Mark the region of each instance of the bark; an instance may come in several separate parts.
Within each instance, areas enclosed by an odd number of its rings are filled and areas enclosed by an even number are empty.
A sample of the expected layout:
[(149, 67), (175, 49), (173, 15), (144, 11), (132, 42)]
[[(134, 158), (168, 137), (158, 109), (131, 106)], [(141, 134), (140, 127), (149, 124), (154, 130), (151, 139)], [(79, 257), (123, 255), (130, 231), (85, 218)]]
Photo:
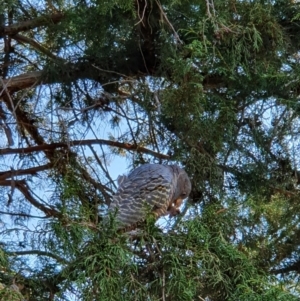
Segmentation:
[[(41, 145), (24, 148), (8, 148), (0, 149), (0, 155), (15, 154), (21, 154), (32, 153), (38, 151), (43, 151), (54, 150), (60, 148), (68, 148), (73, 146), (88, 145), (98, 144), (121, 148), (127, 150), (131, 151), (135, 151), (150, 155), (157, 158), (162, 159), (170, 159), (170, 156), (156, 152), (141, 146), (135, 144), (125, 143), (115, 141), (100, 139), (91, 139), (87, 140), (78, 140), (70, 141), (67, 143), (61, 142), (48, 144), (44, 143)], [(1, 173), (0, 176), (1, 178)]]
[(17, 23), (18, 24), (14, 24), (4, 27), (3, 26), (1, 30), (0, 28), (0, 36), (7, 35), (14, 35), (20, 32), (28, 31), (29, 30), (39, 27), (51, 24), (56, 24), (60, 22), (65, 16), (65, 14), (60, 12), (58, 12), (48, 16), (40, 16), (34, 19)]

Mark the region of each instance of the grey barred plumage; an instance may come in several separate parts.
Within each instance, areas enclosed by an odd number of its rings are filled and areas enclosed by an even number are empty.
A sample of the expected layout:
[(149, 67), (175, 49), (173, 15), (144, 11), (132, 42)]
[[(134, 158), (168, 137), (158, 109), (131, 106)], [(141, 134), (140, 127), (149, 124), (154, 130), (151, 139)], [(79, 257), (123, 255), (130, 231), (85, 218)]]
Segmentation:
[(116, 214), (116, 220), (120, 228), (133, 225), (140, 221), (144, 220), (146, 216), (147, 210), (151, 210), (157, 218), (165, 214), (176, 215), (179, 211), (179, 207), (184, 199), (187, 198), (191, 190), (191, 182), (186, 172), (177, 165), (145, 164), (135, 169), (127, 176), (123, 175), (118, 178), (118, 182), (119, 186), (109, 210)]

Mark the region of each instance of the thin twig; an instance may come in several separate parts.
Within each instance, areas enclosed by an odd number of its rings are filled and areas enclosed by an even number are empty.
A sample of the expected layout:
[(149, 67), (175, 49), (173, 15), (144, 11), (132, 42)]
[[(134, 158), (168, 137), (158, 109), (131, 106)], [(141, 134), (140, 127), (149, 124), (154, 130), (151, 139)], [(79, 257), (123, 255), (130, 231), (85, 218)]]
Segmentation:
[(108, 172), (107, 168), (103, 165), (101, 161), (93, 147), (90, 145), (89, 147), (93, 154), (97, 162), (105, 174), (105, 175), (109, 180), (114, 187), (116, 190), (117, 188), (117, 187), (115, 183)]
[(162, 301), (163, 301), (167, 300), (165, 298), (165, 276), (164, 267), (162, 270)]
[(178, 34), (175, 30), (173, 26), (169, 20), (162, 7), (159, 1), (157, 0), (155, 0), (165, 20), (172, 30), (173, 31), (176, 38), (180, 44), (184, 44), (183, 43), (180, 38)]
[(9, 78), (6, 82), (5, 84), (2, 78), (3, 77), (0, 77), (1, 84), (3, 88), (2, 89), (0, 93), (1, 96), (3, 92), (6, 91), (7, 87), (12, 79), (13, 78)]
[(139, 46), (140, 52), (142, 56), (143, 62), (146, 70), (148, 74), (150, 74), (149, 70), (148, 70), (145, 58), (142, 50), (140, 42), (139, 41)]
[(7, 86), (9, 82), (9, 81), (5, 84), (2, 78), (3, 77), (0, 77), (0, 81), (3, 88), (2, 92), (1, 90), (1, 96), (4, 91), (5, 91), (8, 98), (10, 102), (10, 104), (12, 108), (12, 114), (14, 115), (15, 119), (16, 121), (17, 119), (17, 117), (15, 112), (16, 108), (16, 106), (15, 108), (11, 97), (7, 90)]
[(209, 18), (212, 18), (212, 15), (210, 11), (210, 7), (212, 7), (214, 14), (215, 17), (215, 10), (213, 0), (211, 0), (211, 3), (209, 2), (210, 0), (206, 0), (206, 2), (207, 14)]
[(98, 70), (104, 72), (111, 73), (121, 76), (125, 78), (127, 78), (129, 77), (125, 74), (120, 73), (115, 71), (103, 69), (96, 66), (97, 65), (92, 64), (93, 67)]
[(139, 0), (137, 0), (138, 9), (137, 12), (138, 10), (138, 15), (140, 18), (140, 20), (135, 24), (133, 25), (135, 26), (142, 22), (143, 22), (144, 16), (145, 16), (145, 12), (147, 7), (147, 1), (145, 0), (145, 5), (143, 10), (142, 17), (140, 17), (139, 12)]

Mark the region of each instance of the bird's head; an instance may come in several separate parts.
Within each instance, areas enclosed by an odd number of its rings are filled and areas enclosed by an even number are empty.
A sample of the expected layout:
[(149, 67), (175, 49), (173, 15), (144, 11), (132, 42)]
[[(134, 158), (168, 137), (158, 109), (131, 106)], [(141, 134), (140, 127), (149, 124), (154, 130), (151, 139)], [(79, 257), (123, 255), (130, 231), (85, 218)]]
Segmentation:
[(184, 170), (177, 166), (173, 166), (173, 168), (175, 167), (174, 173), (175, 171), (177, 183), (176, 184), (176, 188), (174, 192), (172, 200), (177, 208), (178, 207), (179, 207), (184, 199), (188, 197), (191, 191), (191, 182), (187, 174)]

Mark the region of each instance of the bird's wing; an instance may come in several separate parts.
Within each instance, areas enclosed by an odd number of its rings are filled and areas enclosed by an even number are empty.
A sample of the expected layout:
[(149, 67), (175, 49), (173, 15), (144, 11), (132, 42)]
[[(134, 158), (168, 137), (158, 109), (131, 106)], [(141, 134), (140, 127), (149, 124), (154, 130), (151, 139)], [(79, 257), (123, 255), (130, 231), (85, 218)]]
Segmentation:
[(123, 181), (114, 197), (114, 201), (111, 205), (110, 209), (115, 211), (118, 207), (116, 218), (119, 223), (126, 225), (130, 225), (144, 219), (146, 213), (149, 209), (153, 211), (157, 217), (165, 214), (169, 205), (170, 199), (173, 192), (172, 181), (172, 175), (169, 169), (165, 166), (152, 164), (153, 165), (144, 165), (134, 171)]

